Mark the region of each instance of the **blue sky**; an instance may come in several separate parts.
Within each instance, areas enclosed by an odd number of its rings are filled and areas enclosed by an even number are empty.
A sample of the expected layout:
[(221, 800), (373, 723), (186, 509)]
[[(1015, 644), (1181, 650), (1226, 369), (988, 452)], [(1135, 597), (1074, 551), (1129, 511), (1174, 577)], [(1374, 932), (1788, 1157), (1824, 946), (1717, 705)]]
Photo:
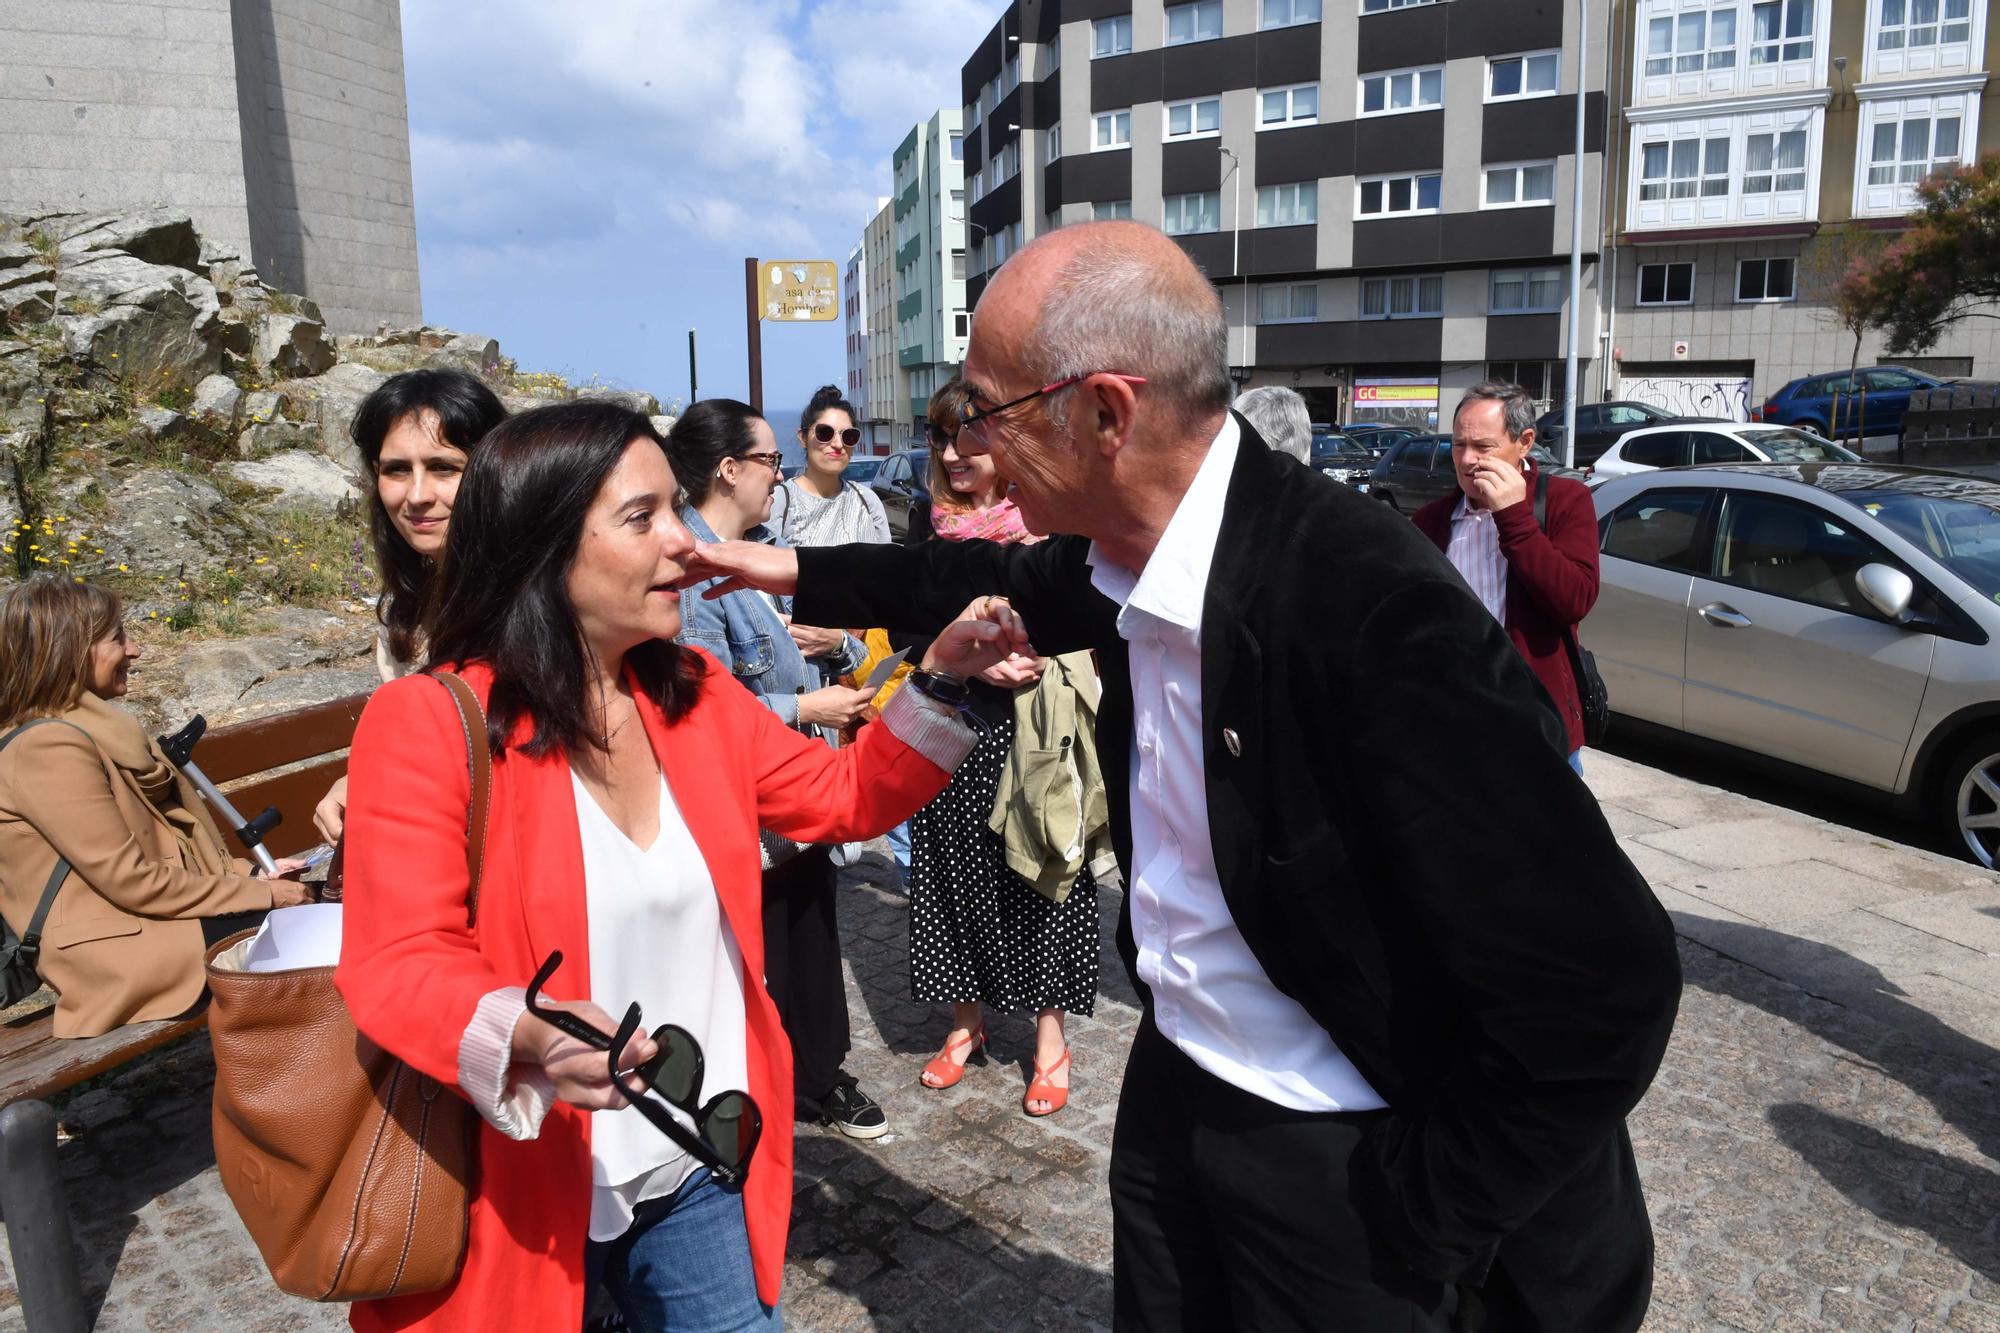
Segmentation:
[[(597, 0), (576, 6), (540, 0), (402, 0), (423, 308), (430, 323), (493, 336), (523, 367), (650, 390), (664, 400), (687, 395), (687, 329), (698, 329), (702, 395), (746, 397), (743, 257), (844, 259), (890, 181), (890, 153), (914, 122), (959, 101), (958, 68), (1004, 7), (1003, 0)], [(836, 323), (765, 328), (765, 402), (773, 408), (801, 405), (819, 384), (845, 382), (844, 325)]]

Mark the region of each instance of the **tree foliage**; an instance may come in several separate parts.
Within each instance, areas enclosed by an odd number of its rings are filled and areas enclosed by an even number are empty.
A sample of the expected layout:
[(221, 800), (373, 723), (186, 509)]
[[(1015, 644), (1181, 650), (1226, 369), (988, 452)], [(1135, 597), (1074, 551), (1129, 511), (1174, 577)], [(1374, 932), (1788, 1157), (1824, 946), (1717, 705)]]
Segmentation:
[(1871, 325), (1884, 331), (1889, 350), (1902, 355), (1932, 348), (1951, 325), (1968, 318), (2000, 318), (2000, 312), (1983, 308), (2000, 301), (2000, 153), (1988, 153), (1976, 163), (1940, 169), (1916, 187), (1919, 207), (1909, 227), (1877, 256), (1858, 258), (1834, 291), (1837, 305), (1863, 312)]

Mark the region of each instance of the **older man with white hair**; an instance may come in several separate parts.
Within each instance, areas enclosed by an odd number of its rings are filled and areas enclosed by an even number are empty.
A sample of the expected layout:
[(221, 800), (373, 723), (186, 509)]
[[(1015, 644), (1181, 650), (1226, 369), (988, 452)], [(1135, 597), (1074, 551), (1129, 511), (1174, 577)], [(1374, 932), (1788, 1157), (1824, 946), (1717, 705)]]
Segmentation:
[(1246, 391), (1235, 400), (1233, 407), (1272, 450), (1286, 453), (1303, 463), (1310, 462), (1312, 435), (1310, 415), (1304, 400), (1296, 391), (1284, 386), (1260, 386)]
[[(1104, 675), (1097, 736), (1127, 892), (1117, 942), (1145, 1006), (1125, 1071), (1112, 1154), (1115, 1325), (1120, 1329), (1637, 1329), (1650, 1299), (1652, 1237), (1624, 1119), (1658, 1069), (1678, 1002), (1679, 974), (1672, 926), (1567, 762), (1563, 731), (1518, 652), (1441, 554), (1387, 507), (1277, 456), (1229, 406), (1225, 320), (1214, 288), (1172, 240), (1138, 223), (1071, 226), (1036, 240), (999, 271), (981, 299), (962, 376), (970, 394), (957, 448), (990, 452), (1032, 530), (1063, 535), (1032, 546), (961, 543), (787, 551), (750, 544), (703, 548), (693, 568), (799, 594), (796, 614), (815, 623), (935, 629), (981, 593), (1010, 597), (1041, 652), (1095, 649)], [(911, 685), (947, 701), (964, 696), (963, 682), (918, 673)]]

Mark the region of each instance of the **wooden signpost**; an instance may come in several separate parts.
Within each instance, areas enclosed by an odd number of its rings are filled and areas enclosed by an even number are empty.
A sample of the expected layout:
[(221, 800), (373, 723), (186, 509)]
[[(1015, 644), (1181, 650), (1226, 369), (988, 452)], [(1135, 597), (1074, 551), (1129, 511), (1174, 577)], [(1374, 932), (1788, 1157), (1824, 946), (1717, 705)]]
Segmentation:
[(751, 406), (761, 414), (763, 407), (761, 324), (766, 319), (779, 323), (832, 321), (839, 316), (838, 267), (833, 261), (805, 260), (764, 260), (745, 258), (749, 388)]

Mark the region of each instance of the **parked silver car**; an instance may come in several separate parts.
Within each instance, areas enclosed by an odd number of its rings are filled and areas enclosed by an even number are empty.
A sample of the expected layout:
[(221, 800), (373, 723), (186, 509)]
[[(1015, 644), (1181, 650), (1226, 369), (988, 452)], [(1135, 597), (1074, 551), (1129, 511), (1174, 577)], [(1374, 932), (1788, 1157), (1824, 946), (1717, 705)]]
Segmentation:
[(1616, 713), (1860, 785), (1946, 825), (1973, 859), (1993, 868), (2000, 846), (2000, 483), (1941, 471), (1865, 464), (1807, 463), (1672, 468), (1607, 480), (1593, 491), (1601, 537), (1601, 594), (1580, 635), (1595, 655)]

